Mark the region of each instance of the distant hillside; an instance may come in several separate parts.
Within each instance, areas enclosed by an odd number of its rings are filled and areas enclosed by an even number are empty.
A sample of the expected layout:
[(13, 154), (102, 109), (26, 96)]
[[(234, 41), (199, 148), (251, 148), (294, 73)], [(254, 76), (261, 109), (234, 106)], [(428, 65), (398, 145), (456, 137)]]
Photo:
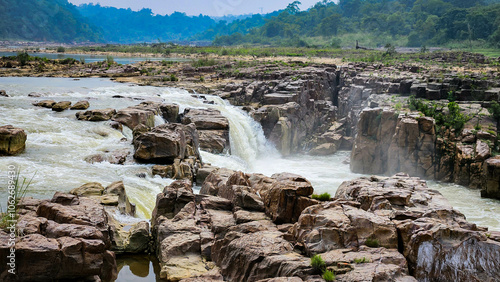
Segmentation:
[(397, 41), (398, 45), (417, 46), (441, 46), (455, 42), (470, 42), (474, 41), (483, 46), (500, 47), (500, 5), (498, 0), (343, 0), (339, 0), (337, 4), (332, 1), (323, 0), (307, 11), (299, 11), (299, 1), (293, 2), (282, 12), (266, 21), (263, 26), (243, 33), (237, 32), (220, 36), (213, 41), (217, 45), (230, 45), (247, 43), (302, 46), (324, 44), (339, 46), (341, 39), (348, 39), (352, 45), (353, 39), (359, 39), (361, 43), (374, 47)]
[(216, 23), (213, 19), (207, 16), (188, 16), (183, 13), (176, 12), (170, 15), (154, 15), (150, 9), (143, 9), (139, 11), (133, 11), (130, 9), (120, 9), (112, 7), (104, 7), (99, 5), (87, 4), (78, 6), (78, 9), (82, 15), (88, 19), (91, 23), (99, 27), (103, 32), (103, 36), (106, 42), (115, 43), (129, 43), (182, 41), (187, 39), (196, 34), (204, 31)]
[(210, 27), (206, 30), (192, 37), (191, 39), (198, 40), (209, 40), (211, 41), (218, 37), (232, 35), (240, 36), (248, 33), (252, 30), (256, 28), (262, 27), (266, 22), (268, 20), (275, 16), (279, 15), (280, 11), (276, 11), (265, 15), (255, 14), (251, 16), (239, 19), (235, 19), (229, 22), (223, 21), (219, 21), (217, 24)]
[(71, 4), (66, 0), (0, 0), (0, 39), (5, 40), (49, 41), (60, 42), (85, 42), (83, 41), (97, 42), (101, 41), (100, 33), (84, 18), (78, 12), (75, 6)]

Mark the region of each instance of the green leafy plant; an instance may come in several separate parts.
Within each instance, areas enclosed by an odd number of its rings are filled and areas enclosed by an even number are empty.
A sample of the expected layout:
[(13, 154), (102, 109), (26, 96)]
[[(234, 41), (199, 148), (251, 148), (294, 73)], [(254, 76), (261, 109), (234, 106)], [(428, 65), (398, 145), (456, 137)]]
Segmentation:
[[(9, 203), (7, 203), (7, 209), (5, 212), (0, 204), (0, 228), (5, 229), (8, 225), (9, 220), (17, 220), (18, 216), (19, 204), (20, 200), (25, 197), (32, 182), (36, 174), (36, 171), (33, 175), (29, 180), (25, 177), (22, 177), (22, 181), (20, 178), (21, 169), (19, 167), (16, 172), (15, 177), (13, 181), (13, 194), (11, 194), (14, 200), (13, 209), (9, 209)], [(15, 217), (12, 218), (13, 213)]]
[(314, 270), (318, 271), (319, 272), (324, 272), (322, 271), (326, 268), (326, 264), (320, 255), (313, 255), (315, 256), (311, 257), (311, 261), (310, 263)]
[(65, 52), (65, 48), (62, 46), (58, 46), (60, 47), (57, 47), (56, 51), (59, 53), (64, 53)]
[(380, 244), (379, 240), (372, 238), (368, 238), (367, 240), (366, 238), (365, 245), (372, 248), (377, 248), (381, 245)]
[(330, 282), (334, 281), (336, 279), (335, 275), (332, 271), (328, 270), (327, 270), (323, 273), (322, 277), (325, 281)]
[(331, 195), (328, 193), (323, 193), (319, 195), (315, 194), (311, 195), (312, 199), (315, 199), (321, 201), (329, 201), (331, 199)]
[(354, 259), (354, 263), (358, 264), (367, 263), (371, 261), (365, 257), (357, 259)]

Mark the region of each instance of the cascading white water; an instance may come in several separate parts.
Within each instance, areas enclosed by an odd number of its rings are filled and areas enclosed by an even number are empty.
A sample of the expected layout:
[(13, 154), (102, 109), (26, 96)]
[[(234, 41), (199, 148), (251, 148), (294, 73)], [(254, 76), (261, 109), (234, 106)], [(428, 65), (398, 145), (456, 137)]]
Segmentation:
[[(200, 99), (183, 90), (171, 88), (143, 87), (116, 83), (103, 79), (87, 79), (77, 80), (62, 78), (0, 78), (0, 89), (5, 89), (11, 97), (0, 97), (0, 125), (10, 124), (25, 129), (28, 134), (27, 148), (23, 154), (13, 157), (0, 157), (0, 183), (7, 183), (7, 166), (14, 163), (22, 168), (22, 175), (28, 177), (37, 172), (28, 195), (39, 198), (49, 198), (57, 191), (68, 191), (88, 182), (99, 182), (106, 186), (114, 181), (123, 180), (131, 201), (137, 204), (139, 217), (148, 219), (155, 203), (156, 195), (173, 180), (150, 176), (151, 165), (137, 164), (130, 157), (124, 165), (113, 165), (106, 162), (102, 163), (90, 164), (84, 161), (85, 157), (95, 154), (121, 149), (133, 150), (131, 143), (132, 131), (124, 126), (123, 133), (112, 129), (107, 122), (93, 122), (77, 121), (74, 115), (76, 111), (53, 112), (49, 109), (38, 108), (31, 105), (35, 100), (50, 99), (57, 101), (70, 101), (89, 100), (92, 109), (109, 108), (119, 109), (135, 105), (143, 101), (154, 101), (180, 104), (181, 112), (186, 108), (213, 108), (219, 110), (229, 120), (230, 128), (231, 155), (218, 155), (202, 152), (203, 161), (216, 165), (249, 172), (257, 172), (269, 175), (280, 172), (290, 172), (300, 174), (311, 181), (317, 193), (328, 192), (333, 195), (341, 182), (361, 176), (350, 172), (349, 166), (342, 162), (348, 157), (348, 152), (340, 152), (332, 156), (318, 157), (300, 155), (283, 158), (277, 152), (267, 141), (259, 124), (241, 110), (228, 104), (218, 97), (203, 95), (211, 104), (203, 103), (204, 99)], [(429, 182), (429, 186), (442, 192), (449, 200), (453, 206), (464, 213), (470, 221), (494, 230), (500, 230), (500, 201), (481, 199), (478, 192), (458, 185)], [(6, 200), (6, 185), (1, 184), (0, 198)], [(32, 92), (40, 93), (42, 97), (37, 98), (27, 96)], [(161, 117), (155, 117), (155, 125), (163, 123)], [(124, 98), (112, 98), (117, 95)], [(129, 141), (122, 141), (124, 137)]]

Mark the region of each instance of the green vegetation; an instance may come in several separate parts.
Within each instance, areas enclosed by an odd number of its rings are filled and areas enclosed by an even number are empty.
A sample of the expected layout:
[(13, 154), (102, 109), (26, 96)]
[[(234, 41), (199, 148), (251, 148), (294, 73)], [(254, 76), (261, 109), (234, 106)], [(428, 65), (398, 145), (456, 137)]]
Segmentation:
[[(287, 46), (311, 46), (319, 47), (317, 43), (310, 43), (306, 38), (315, 37), (322, 37), (330, 41), (334, 38), (341, 38), (343, 42), (351, 46), (358, 40), (361, 46), (373, 47), (380, 46), (398, 41), (397, 45), (416, 46), (445, 46), (471, 49), (474, 45), (481, 46), (500, 47), (500, 5), (497, 0), (490, 3), (478, 0), (341, 0), (337, 4), (332, 1), (321, 1), (307, 11), (299, 11), (296, 6), (291, 4), (277, 15), (270, 18), (261, 27), (252, 29), (244, 33), (238, 32), (242, 23), (234, 22), (219, 28), (235, 30), (233, 34), (216, 37), (214, 41), (215, 45), (230, 45), (247, 43), (256, 44), (269, 44)], [(344, 40), (345, 36), (350, 36), (349, 42)], [(218, 33), (215, 27), (214, 35)], [(377, 39), (384, 38), (382, 42)]]
[(444, 107), (438, 104), (425, 101), (421, 99), (417, 99), (413, 96), (411, 96), (408, 101), (408, 105), (410, 110), (422, 112), (426, 117), (432, 117), (435, 121), (438, 132), (441, 127), (445, 127), (447, 129), (453, 129), (456, 133), (460, 133), (464, 127), (465, 123), (471, 119), (471, 117), (460, 112), (460, 108), (458, 103), (454, 102), (449, 102), (447, 105), (448, 110), (447, 114), (444, 110)]
[(59, 47), (57, 47), (56, 51), (59, 53), (64, 53), (65, 52), (65, 48), (61, 46)]
[(495, 119), (497, 123), (497, 136), (500, 136), (500, 104), (495, 101), (493, 101), (490, 107), (488, 110), (491, 116), (491, 117)]
[(104, 7), (99, 5), (87, 4), (82, 4), (77, 9), (90, 22), (101, 30), (105, 42), (122, 43), (150, 42), (173, 41), (187, 40), (198, 33), (206, 31), (212, 26), (216, 24), (212, 18), (203, 15), (190, 17), (183, 13), (177, 12), (170, 15), (155, 15), (151, 9), (143, 9), (139, 11), (133, 11), (130, 9), (120, 9), (112, 7)]
[(378, 239), (370, 238), (368, 238), (367, 240), (366, 238), (365, 245), (372, 248), (376, 248), (380, 247), (380, 243)]
[(327, 282), (331, 282), (335, 280), (336, 279), (335, 275), (332, 271), (328, 270), (327, 270), (323, 273), (322, 278)]
[(314, 194), (311, 196), (313, 200), (314, 199), (321, 201), (330, 201), (331, 197), (332, 196), (328, 193), (322, 193), (324, 194), (316, 195), (318, 194)]
[(311, 259), (310, 263), (313, 269), (318, 272), (322, 272), (325, 270), (326, 266), (326, 264), (320, 255), (314, 255)]
[(354, 263), (358, 264), (367, 263), (371, 261), (365, 257), (357, 259), (354, 259)]
[(13, 0), (2, 0), (0, 6), (0, 38), (3, 40), (30, 40), (34, 41), (77, 42), (82, 42), (86, 41), (95, 42), (101, 42), (100, 32), (90, 24), (88, 20), (81, 16), (74, 5), (70, 4), (67, 0), (25, 0), (21, 1)]
[[(14, 192), (13, 197), (14, 201), (13, 206), (13, 210), (10, 206), (10, 203), (7, 202), (7, 208), (4, 212), (0, 204), (0, 229), (4, 229), (8, 227), (9, 220), (17, 220), (18, 216), (19, 202), (22, 198), (24, 198), (31, 184), (34, 177), (35, 177), (36, 173), (29, 180), (23, 176), (22, 182), (20, 179), (20, 175), (21, 171), (19, 167), (16, 172), (15, 177), (13, 181)], [(11, 218), (11, 212), (15, 212), (15, 218)]]

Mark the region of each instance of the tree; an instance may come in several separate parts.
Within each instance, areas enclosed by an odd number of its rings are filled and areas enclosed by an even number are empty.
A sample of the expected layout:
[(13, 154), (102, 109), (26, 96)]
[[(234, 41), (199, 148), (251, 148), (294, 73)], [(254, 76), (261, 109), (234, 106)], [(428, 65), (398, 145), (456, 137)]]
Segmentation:
[(290, 3), (285, 10), (286, 11), (290, 14), (294, 15), (300, 11), (299, 5), (303, 4), (299, 1), (295, 1), (291, 3)]

